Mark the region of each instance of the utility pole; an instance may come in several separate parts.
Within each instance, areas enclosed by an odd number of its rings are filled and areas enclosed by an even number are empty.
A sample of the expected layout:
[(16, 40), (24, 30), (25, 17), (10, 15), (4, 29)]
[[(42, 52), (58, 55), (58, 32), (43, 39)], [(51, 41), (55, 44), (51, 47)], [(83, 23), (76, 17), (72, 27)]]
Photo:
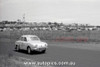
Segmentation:
[(25, 22), (25, 12), (23, 15), (23, 22)]

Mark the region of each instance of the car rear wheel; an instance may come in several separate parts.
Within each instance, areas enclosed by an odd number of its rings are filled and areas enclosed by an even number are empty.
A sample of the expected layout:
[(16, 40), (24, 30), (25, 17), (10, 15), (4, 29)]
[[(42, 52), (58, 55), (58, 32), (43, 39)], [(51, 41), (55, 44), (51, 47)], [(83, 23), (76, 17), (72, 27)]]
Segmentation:
[(31, 54), (31, 48), (29, 46), (27, 49), (27, 53), (30, 54)]
[(17, 44), (15, 48), (17, 52), (18, 50), (19, 52), (20, 48)]

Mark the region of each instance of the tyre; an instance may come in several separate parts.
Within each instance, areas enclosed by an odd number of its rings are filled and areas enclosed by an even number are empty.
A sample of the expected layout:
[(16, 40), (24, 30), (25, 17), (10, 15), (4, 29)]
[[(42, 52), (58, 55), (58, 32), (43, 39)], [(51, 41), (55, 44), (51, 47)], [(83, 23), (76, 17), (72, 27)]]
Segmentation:
[(47, 52), (46, 51), (46, 49), (41, 52), (43, 53)]
[(20, 50), (20, 46), (16, 45), (15, 49), (17, 50), (15, 51), (19, 51)]
[(27, 47), (27, 53), (30, 54), (31, 54), (31, 48), (29, 47)]

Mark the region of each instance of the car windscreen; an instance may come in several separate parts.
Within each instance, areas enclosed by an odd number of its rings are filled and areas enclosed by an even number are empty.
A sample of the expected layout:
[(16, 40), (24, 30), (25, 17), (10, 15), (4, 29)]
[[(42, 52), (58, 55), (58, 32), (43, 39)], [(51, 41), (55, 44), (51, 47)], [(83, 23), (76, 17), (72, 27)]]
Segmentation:
[(30, 37), (30, 40), (35, 41), (39, 41), (41, 40), (37, 37)]

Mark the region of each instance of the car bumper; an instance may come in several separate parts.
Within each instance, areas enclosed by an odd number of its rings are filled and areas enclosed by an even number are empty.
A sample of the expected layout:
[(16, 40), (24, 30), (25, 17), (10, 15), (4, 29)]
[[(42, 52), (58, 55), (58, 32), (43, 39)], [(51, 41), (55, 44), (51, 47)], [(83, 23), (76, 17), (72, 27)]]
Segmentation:
[(30, 50), (35, 51), (40, 51), (40, 52), (47, 49), (47, 47), (43, 47), (39, 48), (33, 48)]

